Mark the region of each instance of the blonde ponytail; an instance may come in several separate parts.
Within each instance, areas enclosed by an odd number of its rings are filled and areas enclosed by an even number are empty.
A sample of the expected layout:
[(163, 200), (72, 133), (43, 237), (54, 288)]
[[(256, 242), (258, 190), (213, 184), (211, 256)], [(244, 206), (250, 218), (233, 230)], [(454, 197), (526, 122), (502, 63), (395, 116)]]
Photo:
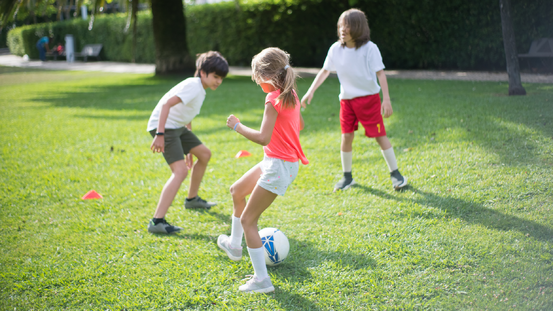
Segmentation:
[(289, 64), (290, 55), (278, 48), (270, 47), (272, 48), (267, 48), (252, 58), (252, 67), (253, 73), (251, 79), (258, 83), (269, 83), (282, 92), (277, 99), (282, 102), (282, 108), (294, 108), (297, 103), (295, 92), (296, 92), (296, 80), (297, 76), (294, 70)]

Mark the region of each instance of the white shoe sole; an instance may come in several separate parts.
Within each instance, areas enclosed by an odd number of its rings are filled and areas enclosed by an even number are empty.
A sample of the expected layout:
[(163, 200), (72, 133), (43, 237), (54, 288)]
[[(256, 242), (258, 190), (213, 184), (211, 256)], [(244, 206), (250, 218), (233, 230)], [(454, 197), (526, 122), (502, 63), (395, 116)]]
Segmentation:
[(242, 257), (241, 256), (239, 257), (234, 256), (224, 247), (220, 244), (219, 240), (217, 240), (217, 244), (219, 248), (223, 250), (231, 260), (236, 261), (240, 261)]
[(247, 291), (243, 291), (244, 293), (248, 293), (252, 294), (255, 293), (264, 293), (273, 292), (274, 290), (274, 286), (272, 286), (267, 288), (254, 290)]
[(406, 186), (407, 184), (407, 177), (404, 176), (404, 180), (403, 183), (393, 188), (395, 188), (395, 190), (398, 190)]
[(339, 191), (337, 190), (341, 190), (344, 191), (348, 189), (352, 186), (356, 184), (355, 180), (352, 180), (352, 182), (350, 184), (343, 188), (342, 189), (338, 188), (334, 188), (334, 192)]

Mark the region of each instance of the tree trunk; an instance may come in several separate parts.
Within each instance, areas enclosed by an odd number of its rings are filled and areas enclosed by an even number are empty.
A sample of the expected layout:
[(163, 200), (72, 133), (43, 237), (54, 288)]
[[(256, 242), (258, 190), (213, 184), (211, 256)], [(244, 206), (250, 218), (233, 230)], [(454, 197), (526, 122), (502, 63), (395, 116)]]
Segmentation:
[(132, 63), (136, 63), (136, 56), (137, 36), (137, 18), (138, 4), (138, 0), (132, 0), (131, 5), (132, 13), (131, 11), (132, 27), (133, 27), (132, 34)]
[(510, 10), (510, 0), (499, 0), (500, 6), (502, 26), (502, 30), (506, 60), (506, 67), (509, 79), (509, 88), (508, 95), (526, 95), (526, 92), (521, 83), (519, 65), (514, 32)]
[(183, 4), (181, 0), (151, 0), (151, 4), (153, 31), (156, 53), (156, 75), (162, 74), (192, 72), (194, 69), (194, 62), (188, 52), (186, 36), (186, 23)]

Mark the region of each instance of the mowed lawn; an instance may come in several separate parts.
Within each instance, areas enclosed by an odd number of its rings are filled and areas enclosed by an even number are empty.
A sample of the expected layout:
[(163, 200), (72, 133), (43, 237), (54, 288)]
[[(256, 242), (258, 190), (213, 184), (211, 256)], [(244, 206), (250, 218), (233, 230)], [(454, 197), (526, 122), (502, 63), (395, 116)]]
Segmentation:
[[(284, 198), (280, 196), (260, 220), (259, 227), (277, 227), (289, 237), (291, 253), (282, 265), (268, 269), (277, 291), (270, 294), (250, 295), (237, 292), (244, 276), (254, 273), (245, 249), (241, 262), (231, 262), (215, 243), (219, 234), (229, 234), (232, 202), (228, 187), (263, 157), (262, 148), (225, 127), (227, 115), (234, 114), (245, 124), (257, 129), (262, 119), (264, 94), (248, 77), (228, 77), (217, 91), (209, 90), (200, 115), (193, 122), (194, 133), (214, 152), (200, 190), (200, 196), (220, 203), (209, 211), (184, 210), (188, 178), (167, 215), (168, 221), (185, 228), (181, 233), (169, 236), (148, 234), (147, 227), (162, 188), (170, 173), (161, 155), (150, 152), (151, 138), (145, 129), (150, 114), (160, 97), (184, 77), (157, 78), (149, 75), (40, 71), (0, 67), (0, 310), (57, 309), (127, 309), (384, 310), (406, 309), (553, 310), (553, 85), (525, 84), (528, 96), (508, 97), (506, 83), (408, 80), (389, 79), (394, 115), (385, 122), (402, 173), (409, 178), (410, 186), (402, 192), (393, 191), (386, 165), (375, 141), (365, 138), (361, 128), (354, 142), (353, 175), (359, 185), (344, 192), (333, 193), (332, 188), (341, 176), (338, 80), (328, 78), (303, 114), (306, 126), (300, 137), (310, 165), (300, 167), (300, 174)], [(99, 200), (80, 200), (92, 188), (104, 197)], [(299, 79), (300, 97), (307, 90), (313, 78)], [(236, 159), (239, 150), (249, 150), (254, 156)]]

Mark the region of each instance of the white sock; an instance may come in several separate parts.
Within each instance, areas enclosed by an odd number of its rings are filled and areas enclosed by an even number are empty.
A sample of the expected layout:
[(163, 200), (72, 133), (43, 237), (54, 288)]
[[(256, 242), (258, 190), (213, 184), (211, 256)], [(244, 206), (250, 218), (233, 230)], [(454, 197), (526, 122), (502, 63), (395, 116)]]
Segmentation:
[(243, 233), (243, 229), (241, 223), (241, 219), (233, 215), (232, 218), (232, 223), (230, 241), (231, 247), (236, 248), (240, 248), (241, 246), (242, 239)]
[(341, 158), (343, 170), (343, 172), (351, 172), (352, 170), (352, 151), (348, 152), (345, 152), (341, 151)]
[(258, 279), (262, 279), (268, 276), (267, 267), (266, 267), (264, 251), (263, 247), (259, 248), (249, 248), (248, 246), (248, 252), (250, 256), (254, 270), (254, 272)]
[(386, 150), (381, 150), (381, 151), (388, 166), (390, 171), (391, 172), (397, 169), (398, 169), (397, 163), (393, 147), (390, 148)]

